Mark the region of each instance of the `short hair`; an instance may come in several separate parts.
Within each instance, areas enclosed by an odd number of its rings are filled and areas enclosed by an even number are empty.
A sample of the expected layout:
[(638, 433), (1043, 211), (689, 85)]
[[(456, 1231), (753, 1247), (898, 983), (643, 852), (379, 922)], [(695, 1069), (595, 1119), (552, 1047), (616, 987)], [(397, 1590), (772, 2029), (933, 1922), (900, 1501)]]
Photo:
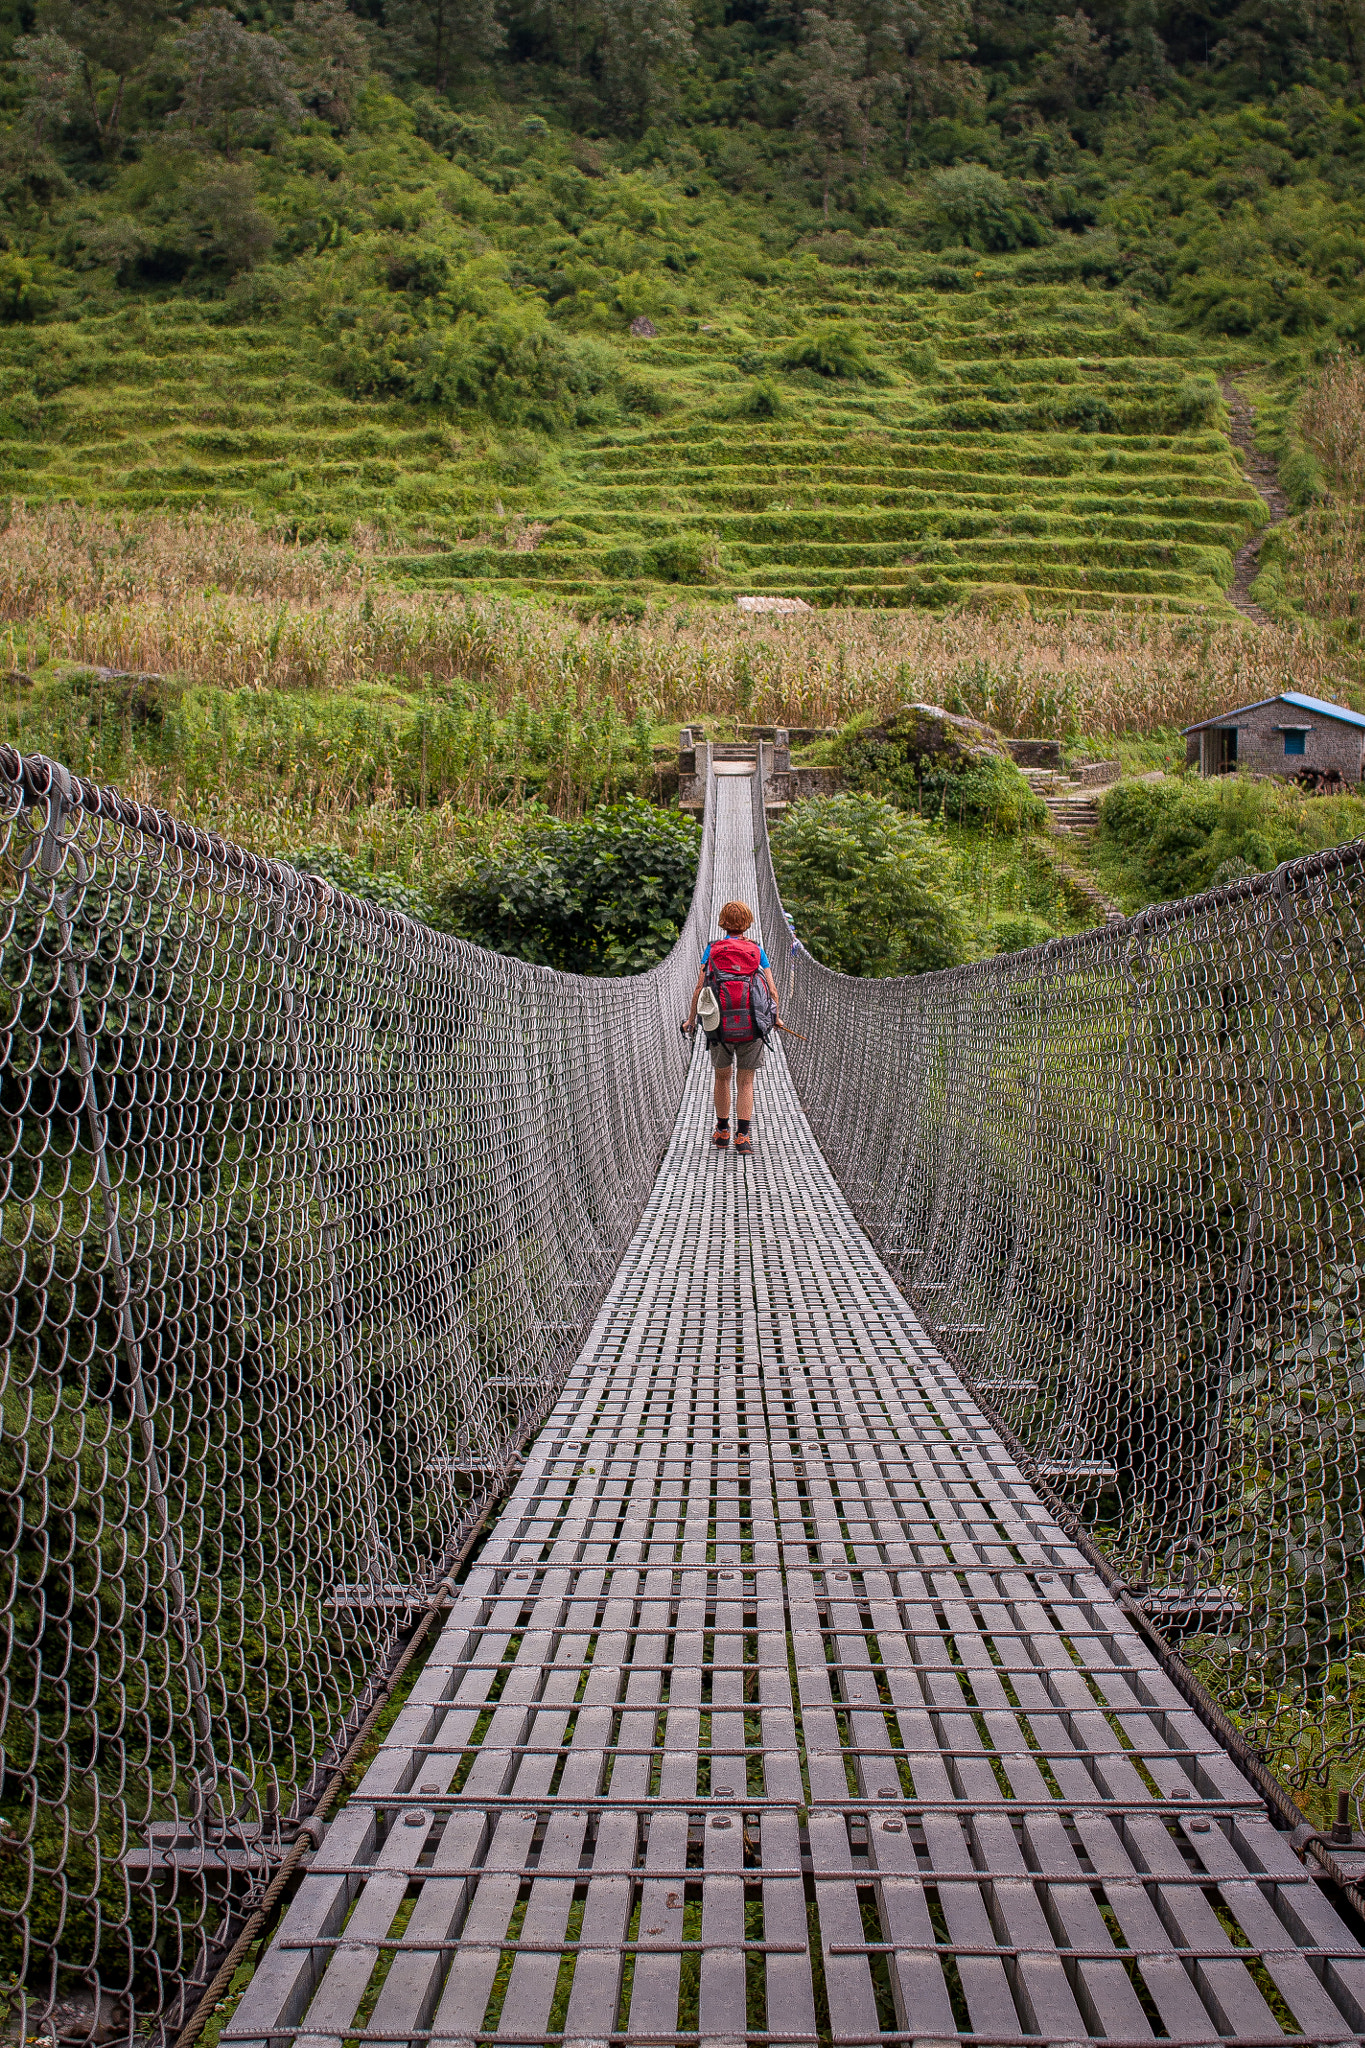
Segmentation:
[(741, 933), (748, 929), (754, 920), (754, 915), (749, 906), (741, 901), (733, 900), (726, 903), (721, 909), (718, 915), (718, 923), (721, 928), (733, 936)]

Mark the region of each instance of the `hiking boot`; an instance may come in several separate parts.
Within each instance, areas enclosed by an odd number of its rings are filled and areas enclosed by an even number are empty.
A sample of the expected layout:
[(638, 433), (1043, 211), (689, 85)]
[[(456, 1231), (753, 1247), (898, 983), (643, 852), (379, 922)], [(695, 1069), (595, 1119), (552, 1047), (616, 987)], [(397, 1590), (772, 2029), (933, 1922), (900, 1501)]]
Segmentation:
[(718, 1149), (725, 1149), (730, 1144), (730, 1130), (717, 1126), (713, 1133), (712, 1143)]
[(747, 1155), (752, 1153), (753, 1147), (750, 1135), (746, 1133), (737, 1133), (735, 1139), (735, 1150), (737, 1154)]

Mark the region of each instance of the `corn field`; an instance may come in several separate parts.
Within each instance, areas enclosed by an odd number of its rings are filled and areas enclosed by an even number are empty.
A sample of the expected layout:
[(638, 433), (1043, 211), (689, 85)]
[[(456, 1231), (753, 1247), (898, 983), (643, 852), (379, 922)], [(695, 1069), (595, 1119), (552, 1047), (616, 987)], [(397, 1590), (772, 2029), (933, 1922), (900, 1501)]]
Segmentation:
[(11, 505), (0, 567), (0, 670), (68, 664), (183, 678), (199, 686), (232, 691), (339, 691), (383, 678), (402, 688), (464, 685), (505, 717), (520, 697), (534, 708), (611, 699), (623, 718), (664, 722), (702, 716), (827, 728), (907, 700), (928, 700), (984, 718), (1008, 733), (1104, 735), (1182, 725), (1224, 706), (1293, 687), (1354, 702), (1359, 694), (1334, 653), (1311, 635), (1202, 619), (1115, 613), (1062, 618), (828, 610), (785, 619), (741, 615), (702, 600), (682, 599), (633, 623), (576, 618), (570, 610), (520, 601), (407, 594), (381, 582), (374, 557), (328, 545), (276, 540), (244, 520), (129, 518), (69, 507), (40, 510)]

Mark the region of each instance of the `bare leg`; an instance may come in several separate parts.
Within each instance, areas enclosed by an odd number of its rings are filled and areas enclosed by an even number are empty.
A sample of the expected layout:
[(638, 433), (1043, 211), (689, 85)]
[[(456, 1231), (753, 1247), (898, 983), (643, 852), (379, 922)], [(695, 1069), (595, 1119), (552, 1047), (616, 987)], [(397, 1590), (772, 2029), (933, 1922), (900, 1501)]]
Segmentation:
[(743, 1121), (750, 1119), (752, 1115), (755, 1079), (755, 1071), (739, 1069), (737, 1075), (737, 1098), (736, 1111), (738, 1120)]
[[(714, 1080), (713, 1096), (717, 1119), (728, 1117), (730, 1106), (730, 1069), (728, 1065), (715, 1071)], [(740, 1088), (740, 1099), (743, 1100), (743, 1077), (741, 1077)]]

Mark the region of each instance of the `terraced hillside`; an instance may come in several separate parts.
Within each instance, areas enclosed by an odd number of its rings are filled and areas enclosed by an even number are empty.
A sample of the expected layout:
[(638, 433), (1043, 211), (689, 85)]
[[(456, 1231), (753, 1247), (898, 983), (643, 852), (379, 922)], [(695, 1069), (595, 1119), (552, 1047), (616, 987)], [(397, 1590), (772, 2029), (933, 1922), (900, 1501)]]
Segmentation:
[[(822, 603), (937, 606), (968, 601), (1050, 610), (1122, 606), (1226, 612), (1234, 551), (1266, 514), (1227, 437), (1215, 376), (1238, 363), (1132, 310), (1112, 290), (1030, 282), (1028, 259), (976, 259), (859, 275), (810, 262), (803, 279), (754, 293), (743, 320), (683, 323), (629, 343), (644, 422), (558, 440), (461, 426), (435, 410), (344, 396), (309, 331), (297, 323), (230, 325), (213, 306), (180, 300), (68, 329), (48, 329), (38, 417), (14, 418), (0, 447), (0, 490), (35, 499), (70, 497), (116, 505), (238, 508), (344, 538), (363, 522), (407, 541), (382, 559), (385, 573), (406, 586), (538, 591), (580, 598), (685, 586), (698, 598), (767, 592)], [(793, 339), (852, 319), (871, 349), (882, 381), (852, 382), (782, 365)]]

